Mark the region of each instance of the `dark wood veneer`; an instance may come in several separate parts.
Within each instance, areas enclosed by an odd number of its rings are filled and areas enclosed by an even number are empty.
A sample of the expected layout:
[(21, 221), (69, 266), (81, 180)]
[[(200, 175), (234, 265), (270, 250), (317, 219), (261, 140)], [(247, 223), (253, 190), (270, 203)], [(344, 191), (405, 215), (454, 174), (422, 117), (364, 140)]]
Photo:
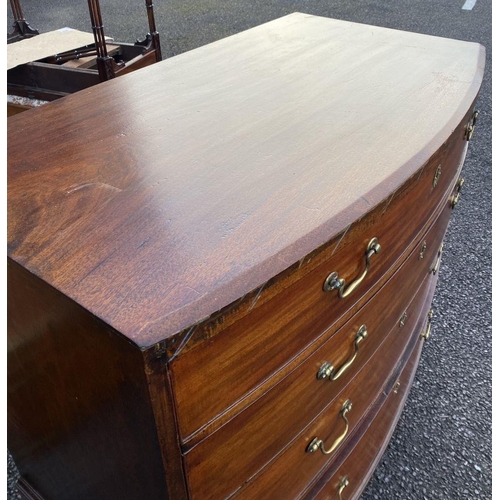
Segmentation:
[[(37, 492), (47, 499), (95, 500), (153, 498), (167, 498), (159, 445), (141, 352), (127, 340), (72, 301), (8, 258), (7, 276), (8, 282), (8, 444), (21, 474)], [(172, 421), (164, 429), (173, 428)]]
[[(295, 301), (295, 311), (301, 312), (292, 319), (294, 325), (301, 321), (313, 328), (318, 329), (306, 321), (320, 321), (324, 328), (332, 318), (338, 318), (352, 307), (362, 305), (369, 293), (371, 287), (381, 286), (381, 278), (387, 278), (389, 268), (394, 269), (406, 257), (418, 234), (429, 220), (457, 172), (461, 168), (467, 147), (464, 137), (465, 124), (469, 121), (473, 106), (447, 140), (436, 152), (429, 161), (386, 199), (352, 224), (344, 228), (329, 242), (303, 258), (281, 274), (263, 284), (246, 298), (218, 313), (213, 318), (183, 332), (172, 340), (169, 347), (170, 356), (180, 358), (199, 344), (223, 331), (227, 337), (234, 328), (241, 351), (245, 347), (243, 342), (269, 344), (279, 334), (275, 329), (257, 333), (247, 325), (260, 324), (263, 312), (258, 310), (265, 305), (268, 310), (275, 310), (277, 315), (286, 316), (275, 302), (266, 305), (275, 295), (280, 294), (279, 301), (283, 302), (283, 293), (288, 294), (290, 300)], [(360, 289), (348, 299), (332, 304), (332, 298), (321, 293), (323, 280), (333, 270), (337, 270), (348, 282), (361, 273), (367, 242), (375, 235), (383, 246), (383, 252), (373, 258), (372, 270)], [(317, 314), (304, 319), (303, 312), (318, 306), (329, 312), (324, 317)], [(213, 362), (218, 370), (227, 358), (222, 346)], [(438, 165), (442, 168), (437, 186), (433, 189), (433, 181)], [(187, 370), (191, 362), (184, 358), (184, 371), (190, 375), (200, 372)], [(232, 373), (226, 372), (227, 384), (236, 379)], [(192, 364), (199, 364), (194, 353)], [(246, 332), (247, 340), (241, 338), (242, 331)], [(173, 363), (174, 371), (177, 363), (183, 363), (180, 359)], [(244, 320), (240, 324), (233, 326), (237, 320)], [(409, 205), (413, 210), (406, 210)]]

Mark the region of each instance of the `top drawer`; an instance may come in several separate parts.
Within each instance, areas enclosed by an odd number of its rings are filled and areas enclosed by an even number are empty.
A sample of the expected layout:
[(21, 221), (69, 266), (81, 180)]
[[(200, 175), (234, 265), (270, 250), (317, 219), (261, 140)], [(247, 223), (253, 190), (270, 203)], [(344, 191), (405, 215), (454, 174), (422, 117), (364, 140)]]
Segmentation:
[[(443, 197), (448, 195), (454, 178), (462, 163), (466, 148), (464, 128), (469, 118), (468, 114), (463, 122), (423, 168), (389, 198), (351, 226), (346, 232), (314, 256), (311, 270), (294, 281), (293, 276), (287, 278), (291, 285), (255, 304), (238, 306), (239, 310), (231, 312), (231, 319), (239, 318), (225, 327), (224, 316), (199, 327), (197, 336), (170, 364), (181, 438), (185, 441), (236, 402), (240, 400), (278, 371), (313, 342), (334, 323), (340, 324), (348, 319), (347, 312), (353, 314), (388, 278), (390, 268), (410, 251), (419, 233), (426, 225)], [(349, 284), (362, 275), (367, 264), (366, 253), (368, 243), (373, 237), (377, 238), (383, 250), (371, 257), (370, 268), (364, 279), (350, 295), (341, 299), (337, 290), (325, 292), (323, 286), (327, 277), (335, 271)], [(280, 287), (279, 279), (273, 286)]]

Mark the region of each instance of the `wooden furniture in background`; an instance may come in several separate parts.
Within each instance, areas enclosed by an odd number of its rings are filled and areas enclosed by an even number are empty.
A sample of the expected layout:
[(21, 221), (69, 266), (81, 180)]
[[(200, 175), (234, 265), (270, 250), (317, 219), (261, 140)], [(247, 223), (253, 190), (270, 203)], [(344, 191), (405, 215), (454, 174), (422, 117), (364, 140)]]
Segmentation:
[(24, 16), (20, 2), (20, 0), (9, 0), (14, 20), (13, 25), (13, 31), (7, 35), (7, 44), (12, 43), (23, 39), (32, 37), (39, 34), (39, 32), (37, 29), (33, 29), (26, 20)]
[(460, 173), (477, 115), (473, 109), (483, 75), (484, 49), (479, 45), (295, 13), (77, 94), (8, 121), (8, 403), (9, 445), (22, 476), (20, 488), (27, 499), (235, 499), (358, 498), (386, 447), (408, 394), (432, 317), (429, 309), (437, 278), (444, 234), (463, 185)]
[[(99, 0), (88, 0), (88, 5), (92, 29), (94, 36), (94, 43), (53, 54), (12, 68), (7, 71), (7, 94), (15, 98), (8, 101), (8, 116), (12, 115), (50, 101), (95, 85), (99, 83), (147, 66), (162, 60), (160, 41), (155, 21), (152, 0), (145, 0), (149, 27), (149, 31), (144, 40), (138, 41), (134, 44), (117, 42), (110, 43), (105, 37)], [(15, 11), (13, 7), (14, 17), (20, 8), (17, 0), (10, 1), (18, 4)], [(15, 26), (20, 24), (16, 21)]]
[[(155, 23), (152, 0), (145, 0), (148, 15), (149, 31), (144, 41), (138, 42), (133, 46), (128, 47), (138, 47), (142, 50), (131, 58), (121, 59), (116, 59), (124, 56), (123, 49), (118, 56), (112, 57), (108, 54), (104, 32), (102, 16), (100, 9), (99, 0), (88, 0), (89, 10), (92, 28), (95, 40), (95, 45), (96, 63), (100, 81), (105, 81), (115, 77), (121, 72), (125, 73), (131, 70), (146, 66), (154, 62), (158, 62), (162, 60), (159, 37)], [(54, 57), (55, 61), (62, 60), (72, 55), (58, 55)]]

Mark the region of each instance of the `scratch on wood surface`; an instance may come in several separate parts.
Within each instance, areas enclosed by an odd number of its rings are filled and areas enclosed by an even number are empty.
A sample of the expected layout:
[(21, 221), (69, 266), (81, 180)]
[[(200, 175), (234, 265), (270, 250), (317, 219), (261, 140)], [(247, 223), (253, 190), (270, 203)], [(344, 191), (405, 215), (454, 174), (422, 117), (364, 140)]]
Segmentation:
[(136, 249), (140, 249), (141, 248), (149, 241), (151, 237), (148, 237), (140, 243), (136, 248)]
[(392, 201), (393, 198), (395, 194), (395, 192), (394, 192), (388, 201), (382, 213), (382, 215), (384, 215), (389, 205)]
[(150, 185), (150, 187), (154, 187), (158, 186), (165, 181), (169, 180), (168, 179), (168, 177), (164, 177), (160, 179), (154, 183)]
[(80, 184), (74, 187), (73, 187), (66, 192), (67, 194), (71, 194), (82, 189), (89, 188), (97, 188), (106, 189), (118, 192), (122, 192), (122, 189), (116, 187), (105, 183), (97, 182), (89, 182), (91, 183), (86, 183)]
[[(103, 259), (101, 260), (89, 270), (79, 279), (74, 283), (74, 286), (78, 286), (82, 284), (86, 279), (100, 267), (102, 266), (113, 257), (113, 255), (119, 250), (119, 246), (111, 252)], [(120, 304), (115, 304), (118, 305)]]
[(304, 257), (300, 260), (299, 264), (298, 269), (300, 269), (305, 259), (305, 257)]
[(200, 292), (193, 288), (187, 285), (184, 285), (186, 288), (194, 292), (199, 296), (202, 295)]
[(308, 207), (302, 204), (301, 207), (307, 210), (316, 211), (320, 211), (320, 208), (316, 207)]
[(199, 325), (199, 322), (198, 324), (194, 325), (188, 330), (183, 339), (172, 356), (170, 358), (168, 361), (169, 362), (173, 361), (183, 349), (191, 337), (192, 337)]
[(237, 301), (236, 304), (240, 304), (245, 298), (248, 295), (246, 294), (242, 295)]
[(361, 199), (362, 198), (368, 206), (371, 206), (371, 202), (364, 197), (362, 195)]
[(247, 312), (252, 310), (257, 302), (260, 296), (263, 289), (267, 283), (267, 280), (260, 288), (257, 294)]
[(341, 237), (337, 243), (337, 244), (331, 253), (330, 257), (331, 256), (334, 254), (342, 240), (344, 238), (351, 226), (351, 223), (346, 229)]

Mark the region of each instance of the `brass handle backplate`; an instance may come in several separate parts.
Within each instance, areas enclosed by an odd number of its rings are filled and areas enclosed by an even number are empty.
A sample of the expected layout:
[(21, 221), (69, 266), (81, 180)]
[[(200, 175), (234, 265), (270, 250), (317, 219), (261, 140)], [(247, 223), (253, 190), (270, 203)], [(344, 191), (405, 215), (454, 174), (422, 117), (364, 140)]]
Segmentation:
[(327, 292), (329, 291), (338, 290), (339, 296), (341, 299), (348, 296), (357, 288), (367, 275), (370, 265), (370, 260), (372, 256), (381, 252), (381, 246), (378, 242), (377, 238), (372, 238), (368, 244), (365, 254), (366, 263), (365, 268), (362, 274), (345, 288), (346, 284), (344, 279), (339, 277), (338, 273), (334, 272), (328, 275), (323, 285), (323, 290)]
[(431, 330), (431, 323), (433, 315), (433, 310), (431, 309), (428, 314), (428, 317), (427, 326), (424, 332), (421, 333), (421, 339), (422, 337), (424, 341), (427, 341), (429, 339)]
[(401, 385), (401, 383), (399, 379), (398, 379), (394, 385), (393, 387), (393, 391), (396, 395), (397, 394)]
[(471, 118), (466, 127), (465, 138), (468, 141), (470, 141), (473, 135), (477, 119), (479, 112), (478, 110), (475, 110)]
[(461, 177), (458, 181), (456, 189), (456, 193), (451, 197), (450, 201), (452, 209), (454, 209), (459, 201), (462, 188), (465, 182), (465, 179)]
[(439, 164), (436, 169), (435, 174), (433, 178), (433, 187), (434, 189), (437, 185), (442, 171), (441, 164)]
[(368, 333), (366, 325), (362, 325), (359, 329), (354, 339), (354, 353), (336, 372), (333, 365), (328, 361), (322, 364), (317, 373), (317, 378), (321, 380), (327, 378), (332, 381), (337, 380), (352, 364), (356, 358), (359, 350), (359, 344), (367, 337)]
[(431, 268), (431, 273), (434, 275), (436, 275), (439, 269), (440, 264), (442, 256), (443, 246), (444, 248), (444, 243), (442, 243), (439, 248), (436, 261), (432, 269)]
[(311, 453), (320, 450), (324, 455), (330, 454), (336, 450), (340, 445), (347, 435), (349, 428), (349, 423), (346, 415), (352, 408), (352, 403), (348, 398), (344, 403), (341, 409), (340, 413), (343, 420), (344, 420), (345, 426), (344, 430), (341, 435), (337, 438), (329, 449), (325, 449), (324, 443), (320, 438), (316, 437), (311, 441), (306, 450), (307, 452)]
[(343, 476), (340, 480), (338, 491), (339, 500), (342, 500), (342, 493), (345, 488), (349, 485), (349, 481), (347, 476)]
[(424, 258), (424, 254), (426, 250), (427, 246), (426, 241), (424, 240), (421, 246), (420, 252), (419, 255), (419, 260), (422, 260)]

